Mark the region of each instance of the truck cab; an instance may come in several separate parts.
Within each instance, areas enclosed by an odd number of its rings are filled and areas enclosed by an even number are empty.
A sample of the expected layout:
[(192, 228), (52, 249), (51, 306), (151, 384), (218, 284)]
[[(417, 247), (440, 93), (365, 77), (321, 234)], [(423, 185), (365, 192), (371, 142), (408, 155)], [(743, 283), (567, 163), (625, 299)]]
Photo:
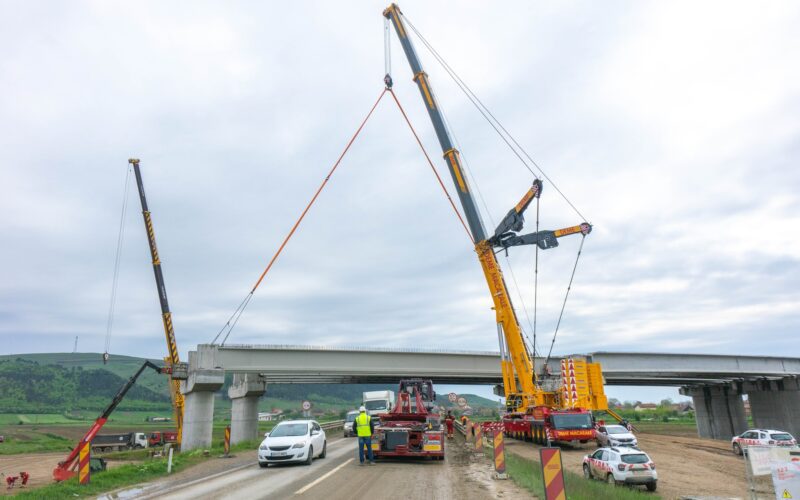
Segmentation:
[(393, 410), (395, 401), (395, 393), (392, 391), (387, 390), (383, 391), (369, 391), (363, 393), (363, 405), (370, 416), (375, 416), (382, 413), (386, 413)]

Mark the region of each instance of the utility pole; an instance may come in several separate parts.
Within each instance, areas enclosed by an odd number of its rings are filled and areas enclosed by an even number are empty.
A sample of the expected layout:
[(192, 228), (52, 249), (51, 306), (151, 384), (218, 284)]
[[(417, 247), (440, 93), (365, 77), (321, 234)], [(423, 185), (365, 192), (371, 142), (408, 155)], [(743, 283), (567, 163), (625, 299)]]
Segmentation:
[(79, 336), (75, 336), (74, 343), (73, 354), (76, 353), (77, 353), (78, 337)]

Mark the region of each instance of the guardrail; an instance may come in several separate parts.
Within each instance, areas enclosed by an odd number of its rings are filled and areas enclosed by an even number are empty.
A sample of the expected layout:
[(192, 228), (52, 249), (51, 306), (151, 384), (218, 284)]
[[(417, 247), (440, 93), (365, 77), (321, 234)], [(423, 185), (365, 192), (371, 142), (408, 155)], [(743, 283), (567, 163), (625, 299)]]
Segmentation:
[(335, 429), (342, 428), (345, 421), (343, 420), (338, 420), (329, 422), (319, 424), (323, 430), (331, 430)]

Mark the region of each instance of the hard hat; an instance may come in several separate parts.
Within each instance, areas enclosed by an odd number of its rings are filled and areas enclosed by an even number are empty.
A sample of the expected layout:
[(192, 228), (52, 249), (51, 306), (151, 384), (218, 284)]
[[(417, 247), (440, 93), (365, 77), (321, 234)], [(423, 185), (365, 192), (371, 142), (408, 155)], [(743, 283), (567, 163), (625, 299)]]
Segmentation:
[(365, 406), (361, 406), (359, 409), (360, 412), (366, 412), (366, 410)]

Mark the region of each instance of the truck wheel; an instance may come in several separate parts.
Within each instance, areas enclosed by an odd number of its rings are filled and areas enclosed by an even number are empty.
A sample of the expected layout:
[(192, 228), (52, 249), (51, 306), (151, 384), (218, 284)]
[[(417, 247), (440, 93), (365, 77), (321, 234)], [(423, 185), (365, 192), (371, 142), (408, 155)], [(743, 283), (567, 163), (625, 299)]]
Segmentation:
[(593, 476), (589, 466), (586, 464), (583, 465), (583, 469), (584, 477), (587, 479), (593, 479)]
[(303, 463), (306, 465), (311, 465), (313, 460), (313, 446), (309, 446), (309, 449), (308, 456), (305, 462)]
[(325, 441), (323, 445), (323, 449), (319, 457), (321, 459), (327, 458), (326, 457), (326, 453), (327, 441)]
[(739, 444), (738, 443), (734, 443), (732, 446), (734, 454), (741, 456), (743, 453), (741, 448)]
[(617, 483), (613, 475), (613, 472), (612, 474), (608, 474), (606, 481), (609, 485), (614, 486), (616, 486)]
[(647, 490), (651, 492), (652, 492), (656, 491), (657, 487), (657, 482), (655, 481), (648, 483), (646, 485)]

